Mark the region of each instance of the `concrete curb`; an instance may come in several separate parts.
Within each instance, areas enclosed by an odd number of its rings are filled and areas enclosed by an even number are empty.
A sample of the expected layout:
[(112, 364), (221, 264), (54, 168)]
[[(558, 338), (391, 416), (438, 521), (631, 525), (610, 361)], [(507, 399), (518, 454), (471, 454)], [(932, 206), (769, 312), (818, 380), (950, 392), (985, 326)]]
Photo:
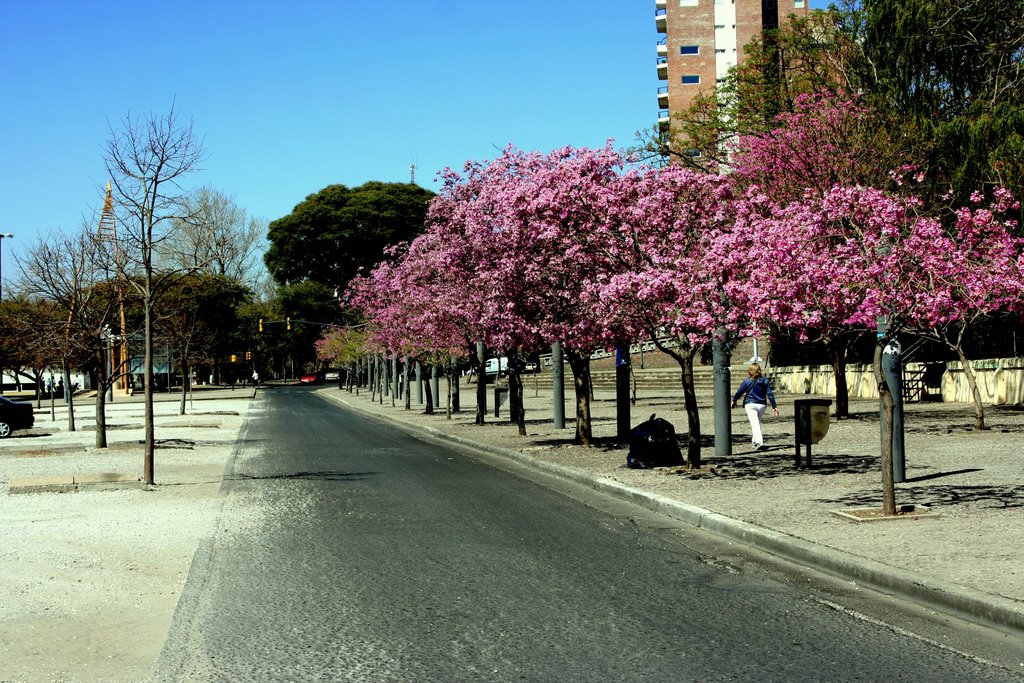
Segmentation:
[(789, 534), (763, 527), (638, 489), (576, 469), (545, 461), (518, 451), (484, 444), (439, 430), (368, 411), (340, 397), (322, 393), (322, 395), (364, 415), (375, 418), (485, 453), (509, 459), (527, 467), (572, 481), (674, 518), (728, 539), (736, 541), (791, 562), (859, 583), (884, 593), (911, 600), (935, 610), (974, 622), (1024, 634), (1024, 603), (922, 575), (814, 543)]

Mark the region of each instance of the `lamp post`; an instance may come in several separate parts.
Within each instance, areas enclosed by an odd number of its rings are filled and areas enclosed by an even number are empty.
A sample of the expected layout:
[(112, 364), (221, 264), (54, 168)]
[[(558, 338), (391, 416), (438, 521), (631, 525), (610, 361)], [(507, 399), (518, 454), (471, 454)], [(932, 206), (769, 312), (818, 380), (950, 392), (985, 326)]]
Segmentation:
[(0, 233), (0, 301), (2, 301), (2, 244), (4, 238), (12, 238), (15, 236), (10, 233)]

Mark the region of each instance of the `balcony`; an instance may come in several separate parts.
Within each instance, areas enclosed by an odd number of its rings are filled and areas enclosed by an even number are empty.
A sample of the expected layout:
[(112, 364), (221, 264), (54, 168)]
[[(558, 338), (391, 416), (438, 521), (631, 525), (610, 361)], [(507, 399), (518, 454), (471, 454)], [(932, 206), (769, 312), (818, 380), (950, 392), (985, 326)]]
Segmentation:
[(662, 86), (658, 88), (658, 101), (659, 109), (663, 110), (667, 110), (669, 107), (669, 97), (668, 86)]
[(667, 80), (668, 76), (667, 63), (667, 57), (657, 57), (657, 72), (659, 80)]
[(667, 11), (665, 7), (656, 8), (656, 28), (659, 33), (667, 33), (666, 20), (666, 15)]
[(659, 111), (658, 120), (658, 124), (660, 128), (664, 130), (668, 128), (670, 123), (670, 115), (668, 109)]

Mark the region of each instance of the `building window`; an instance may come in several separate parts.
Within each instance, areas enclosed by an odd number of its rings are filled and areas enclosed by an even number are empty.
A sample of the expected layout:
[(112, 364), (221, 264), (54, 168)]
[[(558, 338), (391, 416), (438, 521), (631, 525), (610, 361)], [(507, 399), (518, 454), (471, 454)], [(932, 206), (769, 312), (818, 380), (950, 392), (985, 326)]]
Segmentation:
[(680, 55), (699, 55), (699, 45), (682, 45), (680, 48)]
[(679, 7), (693, 7), (698, 6), (698, 0), (679, 0)]
[(724, 48), (718, 48), (717, 50), (716, 48), (716, 53), (720, 54), (724, 54), (726, 51), (726, 49)]
[(688, 74), (681, 77), (681, 83), (685, 85), (686, 84), (700, 84), (700, 75), (692, 74)]
[(801, 9), (805, 7), (805, 0), (794, 0), (794, 8), (799, 9)]
[(725, 27), (725, 25), (714, 25), (714, 29), (719, 30), (724, 29)]

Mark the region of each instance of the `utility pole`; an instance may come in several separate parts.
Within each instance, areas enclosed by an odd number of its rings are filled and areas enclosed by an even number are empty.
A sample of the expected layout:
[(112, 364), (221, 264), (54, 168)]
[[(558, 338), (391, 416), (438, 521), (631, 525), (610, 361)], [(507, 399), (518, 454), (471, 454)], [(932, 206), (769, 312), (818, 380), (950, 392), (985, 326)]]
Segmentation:
[(10, 239), (14, 237), (14, 235), (10, 233), (0, 233), (0, 301), (2, 301), (2, 242), (4, 238)]

